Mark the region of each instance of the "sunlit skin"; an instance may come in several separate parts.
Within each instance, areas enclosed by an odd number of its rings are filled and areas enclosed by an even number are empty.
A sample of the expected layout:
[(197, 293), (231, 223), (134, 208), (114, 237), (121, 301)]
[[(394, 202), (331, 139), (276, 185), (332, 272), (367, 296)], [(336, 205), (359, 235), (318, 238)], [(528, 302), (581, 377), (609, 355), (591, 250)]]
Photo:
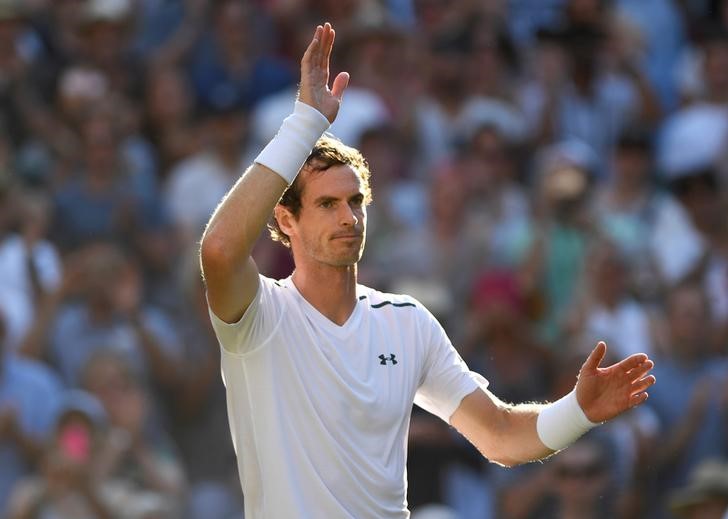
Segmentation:
[(353, 266), (360, 260), (365, 245), (366, 211), (361, 183), (353, 169), (346, 165), (336, 165), (324, 171), (307, 171), (305, 185), (302, 195), (302, 206), (297, 218), (286, 217), (287, 226), (284, 230), (290, 238), (297, 269), (308, 268), (308, 263), (315, 263), (334, 268), (345, 268)]
[[(297, 217), (281, 205), (276, 206), (275, 211), (279, 226), (289, 237), (296, 267), (293, 276), (294, 283), (307, 299), (321, 300), (323, 305), (335, 308), (334, 323), (343, 324), (353, 309), (356, 286), (357, 264), (364, 251), (367, 213), (364, 201), (365, 197), (360, 179), (349, 165), (335, 165), (323, 171), (304, 170), (305, 181), (301, 199), (302, 205)], [(337, 301), (337, 306), (332, 305), (331, 301)], [(341, 299), (343, 293), (349, 296)]]
[[(250, 255), (256, 241), (273, 211), (280, 229), (289, 237), (296, 267), (292, 277), (293, 283), (304, 301), (336, 325), (343, 326), (357, 307), (357, 264), (363, 252), (366, 226), (366, 211), (361, 182), (351, 167), (340, 165), (321, 171), (303, 170), (299, 178), (303, 181), (302, 207), (296, 216), (278, 202), (286, 187), (286, 177), (256, 162), (236, 184), (214, 213), (205, 231), (200, 248), (201, 262), (207, 288), (207, 299), (214, 313), (228, 323), (236, 323), (255, 299), (260, 284), (258, 269)], [(487, 389), (479, 389), (464, 397), (450, 419), (450, 423), (467, 438), (491, 461), (510, 466), (548, 456), (554, 452), (540, 440), (536, 425), (542, 407), (538, 404), (510, 405), (501, 401)], [(611, 366), (601, 367), (606, 354), (606, 344), (600, 341), (581, 368), (576, 385), (576, 397), (587, 418), (596, 423), (610, 419), (645, 401), (648, 389), (656, 380), (648, 374), (654, 365), (645, 354), (635, 354)], [(330, 122), (334, 122), (349, 80), (348, 73), (341, 72), (334, 78), (330, 88), (329, 61), (335, 37), (334, 29), (327, 23), (318, 27), (302, 59), (299, 101), (316, 109)]]

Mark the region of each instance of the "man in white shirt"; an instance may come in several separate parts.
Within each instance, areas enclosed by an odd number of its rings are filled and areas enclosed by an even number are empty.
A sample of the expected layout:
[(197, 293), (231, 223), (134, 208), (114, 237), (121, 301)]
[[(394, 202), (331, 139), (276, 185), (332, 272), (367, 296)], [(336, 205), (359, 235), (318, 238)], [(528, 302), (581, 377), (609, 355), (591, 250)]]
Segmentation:
[[(222, 347), (223, 374), (227, 390), (231, 431), (238, 456), (247, 518), (281, 517), (408, 518), (405, 474), (407, 430), (413, 401), (461, 431), (490, 461), (510, 466), (542, 458), (568, 445), (591, 427), (643, 402), (655, 378), (648, 374), (654, 364), (643, 354), (636, 354), (608, 368), (599, 368), (607, 347), (601, 342), (583, 365), (575, 390), (554, 404), (505, 404), (487, 390), (487, 380), (468, 369), (433, 316), (413, 298), (379, 292), (357, 284), (357, 265), (364, 247), (367, 204), (371, 198), (368, 167), (359, 152), (321, 135), (335, 119), (348, 81), (348, 73), (338, 74), (329, 90), (329, 60), (335, 33), (328, 23), (318, 28), (301, 61), (301, 86), (294, 112), (218, 206), (201, 241), (201, 258), (211, 318)], [(260, 276), (250, 253), (271, 215), (275, 215), (272, 234), (292, 249), (296, 269), (290, 278), (277, 281)]]

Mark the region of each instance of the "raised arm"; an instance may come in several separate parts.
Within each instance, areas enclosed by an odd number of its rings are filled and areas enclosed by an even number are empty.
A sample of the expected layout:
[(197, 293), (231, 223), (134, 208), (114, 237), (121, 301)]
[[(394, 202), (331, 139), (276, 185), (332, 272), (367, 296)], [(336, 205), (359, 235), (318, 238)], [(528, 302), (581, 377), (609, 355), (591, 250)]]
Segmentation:
[(580, 370), (575, 389), (565, 397), (552, 404), (525, 404), (515, 405), (504, 403), (489, 391), (479, 389), (464, 398), (451, 418), (451, 424), (472, 443), (490, 460), (507, 466), (511, 466), (546, 457), (567, 446), (595, 425), (613, 418), (645, 401), (647, 397), (646, 391), (655, 381), (654, 376), (648, 374), (654, 363), (644, 354), (635, 354), (611, 366), (604, 368), (599, 367), (606, 353), (606, 345), (601, 341), (592, 352)]
[(200, 252), (201, 267), (206, 284), (208, 301), (213, 312), (225, 322), (238, 321), (255, 297), (258, 285), (258, 270), (250, 255), (255, 242), (271, 217), (273, 209), (288, 185), (294, 180), (316, 141), (335, 118), (349, 78), (348, 73), (339, 73), (329, 90), (329, 60), (335, 36), (333, 28), (327, 23), (317, 27), (314, 36), (301, 61), (301, 83), (295, 111), (283, 124), (279, 132), (223, 199), (213, 214), (202, 237)]

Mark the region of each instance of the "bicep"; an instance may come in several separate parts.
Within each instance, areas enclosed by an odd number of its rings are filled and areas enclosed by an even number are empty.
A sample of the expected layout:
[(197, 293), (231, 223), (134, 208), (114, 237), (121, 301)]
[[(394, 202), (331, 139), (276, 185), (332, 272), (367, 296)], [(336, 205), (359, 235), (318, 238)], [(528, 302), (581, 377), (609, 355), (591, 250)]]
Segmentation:
[(230, 269), (213, 265), (203, 265), (203, 270), (207, 291), (207, 300), (212, 312), (222, 320), (228, 323), (234, 323), (239, 321), (253, 300), (257, 292), (259, 283), (259, 275), (257, 267), (253, 259), (249, 258), (237, 268)]

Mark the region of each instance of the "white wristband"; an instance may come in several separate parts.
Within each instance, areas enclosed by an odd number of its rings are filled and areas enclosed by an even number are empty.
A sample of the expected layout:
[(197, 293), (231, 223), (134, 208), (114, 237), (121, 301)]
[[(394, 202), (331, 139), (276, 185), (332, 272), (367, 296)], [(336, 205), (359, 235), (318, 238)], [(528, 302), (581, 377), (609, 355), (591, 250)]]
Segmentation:
[(591, 422), (587, 417), (578, 402), (574, 389), (570, 393), (558, 400), (545, 406), (538, 415), (536, 427), (539, 438), (547, 447), (555, 451), (565, 448), (591, 429), (600, 424)]
[(309, 155), (316, 142), (330, 125), (328, 119), (321, 113), (311, 106), (296, 100), (293, 113), (284, 120), (277, 134), (260, 153), (255, 160), (255, 162), (267, 167), (282, 177), (288, 184), (292, 183)]

